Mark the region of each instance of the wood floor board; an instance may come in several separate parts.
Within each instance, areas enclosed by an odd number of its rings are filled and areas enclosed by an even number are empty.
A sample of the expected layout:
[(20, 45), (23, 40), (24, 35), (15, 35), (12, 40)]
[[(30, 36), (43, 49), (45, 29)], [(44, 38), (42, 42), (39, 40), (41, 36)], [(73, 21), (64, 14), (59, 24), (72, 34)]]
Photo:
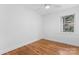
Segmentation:
[(44, 39), (40, 39), (42, 40), (39, 40), (30, 44), (24, 46), (14, 50), (6, 53), (2, 55), (79, 55), (79, 47), (78, 46), (74, 46), (62, 43), (57, 42)]

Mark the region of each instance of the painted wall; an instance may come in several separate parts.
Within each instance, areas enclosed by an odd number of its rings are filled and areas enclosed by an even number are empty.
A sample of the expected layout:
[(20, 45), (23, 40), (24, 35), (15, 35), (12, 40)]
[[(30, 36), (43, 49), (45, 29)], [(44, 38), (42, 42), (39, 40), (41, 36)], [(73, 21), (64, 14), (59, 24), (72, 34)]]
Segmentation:
[(37, 40), (41, 38), (40, 36), (41, 32), (41, 18), (38, 14), (33, 11), (27, 9), (22, 5), (0, 5), (0, 54), (2, 54), (6, 52), (14, 49), (21, 46)]
[[(46, 16), (42, 19), (44, 19), (43, 23), (44, 21), (43, 25), (44, 23), (43, 30), (43, 37), (47, 39), (56, 41), (65, 43), (74, 45), (79, 46), (79, 6), (76, 7), (64, 10), (59, 12), (55, 12), (51, 14)], [(75, 18), (74, 23), (75, 21), (74, 25), (75, 29), (73, 30), (76, 30), (72, 33), (69, 33), (65, 32), (67, 33), (63, 32), (62, 31), (62, 26), (63, 28), (62, 24), (63, 24), (62, 20), (62, 16), (69, 15), (70, 15), (73, 14), (75, 15)]]

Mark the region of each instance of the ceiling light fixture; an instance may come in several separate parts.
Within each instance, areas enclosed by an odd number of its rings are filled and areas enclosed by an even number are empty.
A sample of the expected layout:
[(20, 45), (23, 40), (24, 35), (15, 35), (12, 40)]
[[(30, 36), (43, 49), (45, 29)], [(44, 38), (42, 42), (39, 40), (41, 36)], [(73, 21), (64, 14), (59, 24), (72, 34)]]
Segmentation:
[(45, 9), (49, 9), (50, 8), (50, 4), (46, 4), (44, 5)]

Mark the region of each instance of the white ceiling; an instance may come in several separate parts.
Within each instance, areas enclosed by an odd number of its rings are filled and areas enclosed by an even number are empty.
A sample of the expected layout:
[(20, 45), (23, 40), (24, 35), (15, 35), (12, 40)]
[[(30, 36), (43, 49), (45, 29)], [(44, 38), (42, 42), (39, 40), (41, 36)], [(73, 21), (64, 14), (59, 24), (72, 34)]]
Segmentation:
[(72, 8), (73, 7), (78, 6), (78, 4), (51, 4), (51, 5), (50, 9), (45, 9), (45, 8), (44, 4), (27, 4), (26, 3), (25, 8), (28, 8), (35, 11), (41, 15), (45, 15), (51, 13), (59, 11), (64, 10), (68, 8)]

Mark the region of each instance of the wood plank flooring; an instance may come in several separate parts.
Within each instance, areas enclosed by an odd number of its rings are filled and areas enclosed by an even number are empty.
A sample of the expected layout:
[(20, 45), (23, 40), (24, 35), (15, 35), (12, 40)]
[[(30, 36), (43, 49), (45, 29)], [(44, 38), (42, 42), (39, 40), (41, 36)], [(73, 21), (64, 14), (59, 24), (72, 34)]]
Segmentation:
[(57, 42), (47, 40), (43, 39), (40, 40), (32, 43), (19, 48), (12, 51), (8, 52), (2, 55), (79, 55), (79, 47), (74, 46), (70, 45)]

